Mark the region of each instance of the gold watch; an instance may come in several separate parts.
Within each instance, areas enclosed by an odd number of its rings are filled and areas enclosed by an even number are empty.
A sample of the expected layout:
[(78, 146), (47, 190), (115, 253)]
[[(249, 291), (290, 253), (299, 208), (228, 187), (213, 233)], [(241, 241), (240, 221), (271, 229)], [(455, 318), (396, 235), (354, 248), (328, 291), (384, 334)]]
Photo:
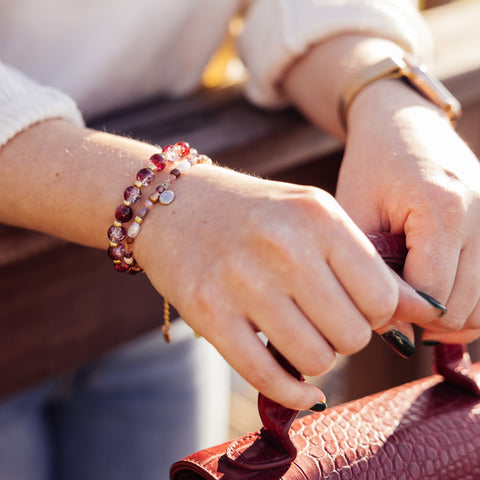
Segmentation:
[(442, 109), (449, 118), (452, 123), (461, 115), (461, 107), (460, 103), (454, 96), (439, 80), (429, 73), (427, 67), (422, 64), (418, 64), (408, 55), (394, 57), (388, 57), (373, 65), (359, 71), (350, 76), (342, 89), (339, 108), (341, 123), (345, 130), (348, 110), (353, 100), (360, 91), (368, 85), (380, 79), (393, 78), (401, 78), (406, 80), (409, 85), (434, 104)]

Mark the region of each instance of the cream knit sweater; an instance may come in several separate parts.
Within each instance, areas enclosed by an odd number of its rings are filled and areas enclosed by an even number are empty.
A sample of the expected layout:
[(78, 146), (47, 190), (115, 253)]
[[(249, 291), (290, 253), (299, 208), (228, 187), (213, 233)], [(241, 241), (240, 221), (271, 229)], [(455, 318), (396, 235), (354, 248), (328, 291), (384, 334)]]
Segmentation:
[(275, 87), (289, 64), (302, 54), (313, 44), (343, 32), (368, 33), (394, 41), (423, 60), (429, 60), (432, 39), (412, 0), (144, 0), (137, 2), (126, 0), (50, 0), (43, 2), (32, 0), (5, 0), (0, 3), (0, 131), (0, 147), (19, 132), (33, 124), (48, 118), (61, 117), (81, 125), (83, 120), (117, 107), (158, 95), (178, 96), (193, 91), (199, 84), (204, 67), (224, 36), (230, 18), (242, 7), (247, 8), (245, 28), (239, 39), (239, 50), (250, 75), (245, 87), (247, 96), (257, 104), (268, 107), (282, 106), (286, 103)]

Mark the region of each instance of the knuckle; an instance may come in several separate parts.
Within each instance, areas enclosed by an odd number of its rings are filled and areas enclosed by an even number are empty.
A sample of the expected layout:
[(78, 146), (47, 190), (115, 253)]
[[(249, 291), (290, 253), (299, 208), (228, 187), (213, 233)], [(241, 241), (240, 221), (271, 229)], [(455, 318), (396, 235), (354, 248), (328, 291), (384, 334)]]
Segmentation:
[(300, 195), (294, 196), (289, 199), (289, 206), (298, 217), (305, 216), (308, 218), (314, 218), (320, 223), (333, 221), (338, 215), (341, 210), (335, 198), (329, 193), (316, 187), (308, 186), (303, 186)]
[(327, 372), (331, 370), (334, 366), (336, 362), (336, 356), (334, 351), (330, 348), (324, 348), (312, 355), (309, 355), (308, 362), (301, 367), (302, 373), (308, 376), (318, 376)]
[(369, 343), (371, 339), (372, 335), (372, 330), (366, 323), (356, 330), (351, 334), (346, 336), (342, 340), (341, 346), (340, 344), (337, 350), (339, 354), (348, 355), (356, 353), (366, 347)]
[(371, 303), (371, 307), (369, 311), (368, 318), (370, 324), (373, 329), (378, 328), (384, 324), (392, 318), (396, 310), (398, 303), (398, 289), (394, 288), (376, 288), (372, 294), (370, 301)]
[(442, 214), (438, 216), (448, 230), (456, 231), (460, 227), (465, 217), (466, 207), (464, 195), (461, 191), (451, 190), (446, 192), (443, 200), (440, 204), (441, 212)]
[(463, 329), (465, 322), (464, 318), (462, 316), (454, 315), (450, 315), (449, 317), (447, 313), (447, 315), (443, 320), (442, 318), (441, 326), (445, 328), (449, 331), (459, 331)]

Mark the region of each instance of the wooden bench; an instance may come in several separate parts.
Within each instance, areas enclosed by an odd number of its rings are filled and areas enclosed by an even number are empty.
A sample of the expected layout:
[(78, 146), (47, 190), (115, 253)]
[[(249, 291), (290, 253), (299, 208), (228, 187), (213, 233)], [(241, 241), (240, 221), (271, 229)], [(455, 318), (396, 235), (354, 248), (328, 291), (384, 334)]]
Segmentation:
[[(0, 226), (0, 336), (3, 342), (0, 351), (0, 396), (22, 388), (56, 373), (67, 372), (88, 360), (93, 360), (115, 346), (157, 326), (161, 320), (162, 301), (144, 276), (126, 277), (114, 272), (104, 252), (69, 244), (41, 234)], [(281, 180), (313, 184), (334, 192), (337, 172), (342, 155), (342, 147), (338, 142), (313, 128), (296, 111), (268, 112), (257, 109), (243, 99), (240, 85), (203, 91), (189, 98), (172, 101), (156, 100), (96, 121), (94, 126), (118, 133), (124, 133), (161, 145), (185, 138), (220, 163), (238, 169)], [(480, 16), (480, 0), (457, 2), (424, 12), (438, 45), (438, 73), (463, 104), (465, 113), (458, 126), (460, 132), (476, 152), (480, 154), (480, 34), (477, 24)], [(376, 373), (369, 374), (369, 382), (358, 381), (358, 374), (351, 376), (349, 394), (353, 396), (385, 387), (402, 380), (423, 374), (423, 353), (419, 354), (420, 361), (405, 363), (375, 342), (357, 357), (356, 365), (362, 367), (370, 363), (372, 355), (386, 365)], [(137, 301), (125, 301), (125, 292)]]

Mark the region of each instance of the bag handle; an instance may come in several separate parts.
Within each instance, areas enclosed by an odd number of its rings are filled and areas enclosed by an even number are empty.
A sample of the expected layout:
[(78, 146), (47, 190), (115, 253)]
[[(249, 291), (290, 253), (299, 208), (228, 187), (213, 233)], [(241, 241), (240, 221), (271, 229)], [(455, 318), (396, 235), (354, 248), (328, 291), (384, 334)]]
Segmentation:
[[(262, 442), (258, 443), (258, 448), (250, 449), (248, 456), (241, 446), (235, 442), (227, 448), (226, 457), (237, 466), (249, 470), (266, 470), (290, 464), (296, 455), (296, 449), (291, 440), (289, 434), (290, 427), (299, 411), (284, 407), (259, 393), (258, 398), (258, 407), (263, 426), (261, 432)], [(480, 398), (480, 375), (476, 375), (471, 368), (472, 363), (465, 345), (443, 344), (434, 347), (434, 371), (444, 377), (445, 381), (452, 383)], [(398, 273), (402, 273), (403, 267), (407, 252), (404, 236), (387, 233), (376, 233), (367, 235), (387, 264)], [(286, 371), (299, 380), (303, 380), (302, 376), (275, 348), (272, 344), (268, 343), (267, 347), (274, 357)]]

